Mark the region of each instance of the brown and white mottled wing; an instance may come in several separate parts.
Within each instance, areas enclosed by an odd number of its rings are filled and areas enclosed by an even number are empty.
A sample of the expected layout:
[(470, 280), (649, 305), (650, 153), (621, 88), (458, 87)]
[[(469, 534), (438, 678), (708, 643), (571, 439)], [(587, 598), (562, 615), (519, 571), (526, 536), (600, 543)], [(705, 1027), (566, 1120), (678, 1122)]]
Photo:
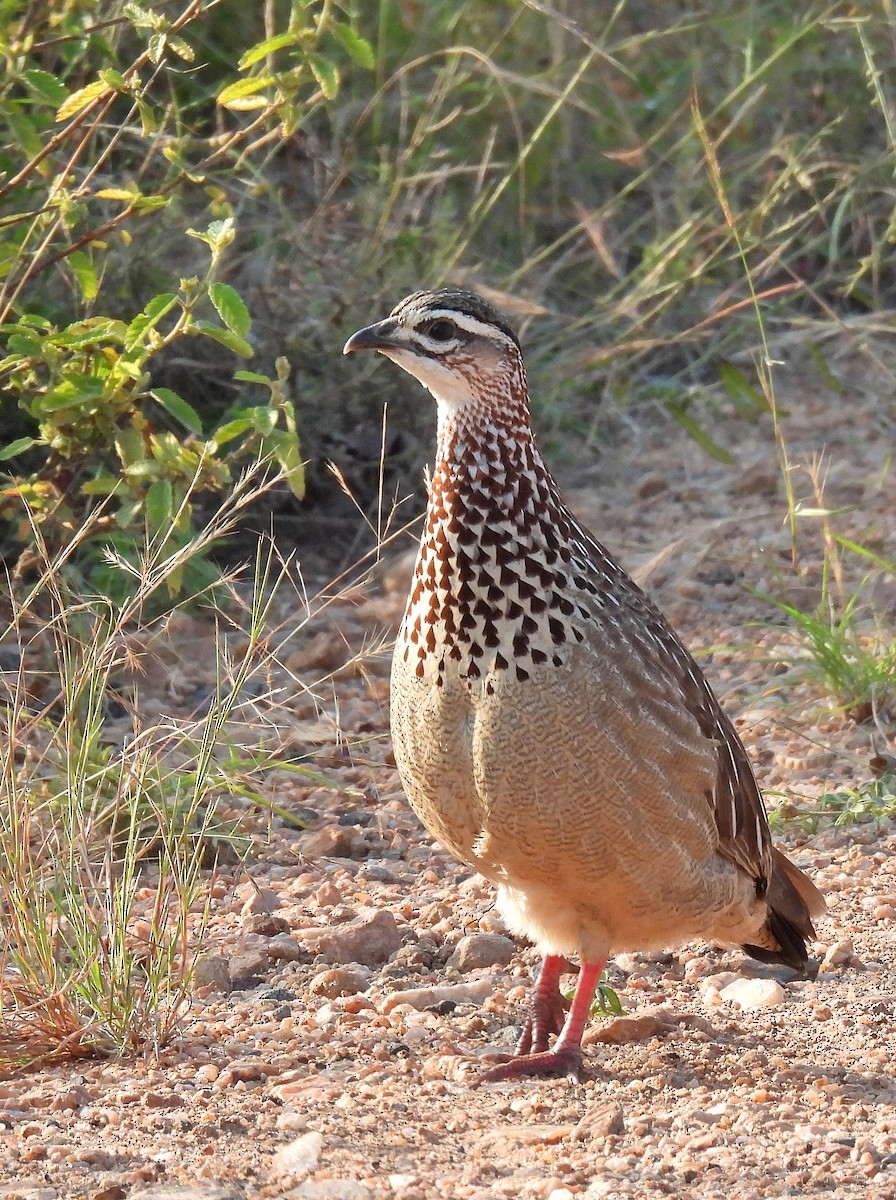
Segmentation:
[[(626, 624), (639, 625), (645, 634), (637, 649), (675, 683), (687, 710), (695, 719), (703, 736), (716, 746), (714, 779), (702, 795), (711, 808), (718, 835), (718, 852), (737, 865), (755, 883), (758, 896), (767, 898), (771, 935), (794, 961), (803, 956), (802, 940), (815, 935), (809, 916), (820, 915), (826, 907), (823, 898), (811, 882), (773, 847), (763, 799), (743, 744), (699, 668), (656, 607), (586, 529), (567, 513), (580, 545), (593, 560), (593, 577), (606, 580), (613, 597), (626, 609)], [(751, 945), (751, 952), (765, 958), (765, 947)], [(695, 794), (691, 802), (700, 802)]]
[(599, 597), (605, 609), (617, 606), (624, 611), (623, 627), (639, 627), (643, 633), (631, 649), (645, 659), (653, 672), (660, 668), (663, 677), (675, 684), (688, 712), (695, 718), (701, 733), (717, 746), (715, 778), (703, 798), (711, 806), (720, 839), (720, 850), (749, 876), (757, 880), (768, 880), (771, 873), (771, 841), (763, 802), (743, 745), (719, 704), (697, 664), (655, 606), (590, 533), (567, 512), (580, 548), (588, 552), (591, 578), (600, 581)]

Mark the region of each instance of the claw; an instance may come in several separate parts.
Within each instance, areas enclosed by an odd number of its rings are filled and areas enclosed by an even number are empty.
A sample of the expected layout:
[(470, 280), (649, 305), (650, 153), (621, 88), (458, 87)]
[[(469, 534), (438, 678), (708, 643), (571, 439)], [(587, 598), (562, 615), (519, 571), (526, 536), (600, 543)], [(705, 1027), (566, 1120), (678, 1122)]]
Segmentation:
[[(546, 955), (533, 991), (531, 1013), (517, 1045), (515, 1056), (484, 1072), (476, 1079), (474, 1085), (531, 1077), (565, 1076), (579, 1079), (583, 1064), (581, 1038), (604, 963), (583, 963), (568, 1016), (558, 984), (560, 974), (570, 966), (565, 959), (554, 955)], [(549, 1037), (553, 1032), (559, 1035), (553, 1049), (547, 1050)]]
[(568, 1044), (550, 1051), (515, 1056), (487, 1070), (477, 1077), (472, 1086), (477, 1087), (484, 1083), (494, 1083), (529, 1077), (552, 1077), (563, 1076), (576, 1081), (580, 1080), (583, 1067), (583, 1058), (580, 1046)]
[(559, 1035), (563, 1027), (569, 1003), (559, 990), (559, 979), (561, 974), (574, 968), (562, 957), (549, 955), (544, 958), (533, 992), (530, 1012), (515, 1050), (516, 1055), (522, 1056), (547, 1052), (550, 1035)]

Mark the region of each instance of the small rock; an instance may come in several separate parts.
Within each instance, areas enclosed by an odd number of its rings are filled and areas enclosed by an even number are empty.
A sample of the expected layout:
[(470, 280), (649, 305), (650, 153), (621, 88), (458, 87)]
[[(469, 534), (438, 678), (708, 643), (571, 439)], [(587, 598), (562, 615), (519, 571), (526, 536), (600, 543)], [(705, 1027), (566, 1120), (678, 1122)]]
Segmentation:
[(46, 1178), (27, 1176), (17, 1181), (0, 1186), (0, 1195), (6, 1200), (55, 1200), (58, 1194), (55, 1188), (46, 1186)]
[(280, 933), (275, 936), (271, 937), (265, 948), (268, 956), (272, 960), (276, 961), (299, 962), (306, 958), (307, 952), (302, 944), (293, 935), (286, 933)]
[(650, 498), (659, 494), (668, 488), (668, 480), (663, 476), (657, 473), (644, 475), (637, 486), (637, 494), (639, 498), (644, 499)]
[(250, 917), (246, 922), (246, 929), (248, 933), (264, 937), (272, 937), (289, 932), (290, 928), (289, 922), (281, 916), (263, 913)]
[(678, 1025), (678, 1021), (668, 1010), (658, 1009), (653, 1012), (636, 1016), (619, 1017), (602, 1026), (587, 1030), (582, 1039), (582, 1044), (622, 1044), (643, 1041), (653, 1037), (665, 1036)]
[(369, 983), (370, 971), (360, 966), (353, 967), (331, 968), (321, 972), (313, 977), (308, 986), (308, 993), (330, 999), (334, 999), (341, 996), (354, 995), (365, 990)]
[(402, 944), (402, 935), (390, 911), (383, 909), (367, 909), (355, 920), (330, 928), (314, 928), (297, 931), (297, 935), (312, 954), (322, 954), (329, 962), (341, 964), (356, 963), (372, 967), (384, 964)]
[(49, 1105), (50, 1111), (74, 1111), (83, 1106), (91, 1103), (92, 1097), (82, 1086), (76, 1086), (54, 1097)]
[(468, 1055), (446, 1053), (431, 1056), (422, 1062), (422, 1075), (424, 1079), (442, 1079), (460, 1083), (469, 1083), (478, 1075), (482, 1073), (483, 1067), (482, 1062), (476, 1058)]
[(90, 1195), (90, 1200), (124, 1200), (127, 1194), (126, 1189), (119, 1184), (115, 1183), (104, 1186)]
[(855, 956), (854, 945), (849, 937), (829, 946), (825, 953), (820, 970), (825, 971), (829, 970), (836, 966), (847, 965), (853, 962)]
[(245, 918), (256, 915), (273, 913), (281, 907), (281, 901), (279, 895), (274, 889), (265, 887), (254, 888), (244, 903), (241, 910), (241, 916)]
[(723, 971), (701, 978), (698, 982), (698, 987), (701, 993), (711, 989), (720, 992), (726, 987), (740, 978), (736, 973), (729, 971)]
[(420, 1012), (446, 1002), (456, 1004), (481, 1004), (494, 990), (494, 980), (484, 979), (475, 982), (463, 984), (427, 987), (396, 992), (385, 998), (382, 1007), (382, 1012), (387, 1014), (400, 1005), (406, 1004)]
[(395, 872), (383, 863), (374, 861), (368, 861), (362, 869), (363, 878), (369, 881), (390, 884), (397, 882)]
[(216, 1086), (219, 1090), (232, 1086), (237, 1083), (268, 1079), (271, 1075), (275, 1075), (282, 1069), (261, 1059), (251, 1058), (245, 1058), (232, 1061), (220, 1071), (216, 1081)]
[(232, 990), (238, 991), (250, 989), (264, 980), (270, 968), (270, 957), (265, 946), (264, 952), (254, 950), (239, 954), (230, 960), (229, 968), (232, 985)]
[(276, 1128), (285, 1132), (300, 1133), (306, 1132), (308, 1128), (308, 1122), (307, 1117), (291, 1108), (287, 1108), (278, 1115), (276, 1121)]
[(156, 1109), (167, 1108), (175, 1108), (182, 1107), (185, 1102), (181, 1096), (173, 1092), (157, 1092), (149, 1090), (143, 1095), (143, 1103), (145, 1107)]
[(576, 1140), (587, 1141), (602, 1139), (612, 1134), (622, 1134), (625, 1128), (623, 1111), (620, 1104), (609, 1104), (590, 1108), (579, 1121), (573, 1131), (573, 1136)]
[(128, 1193), (129, 1200), (245, 1200), (246, 1194), (242, 1187), (214, 1182), (200, 1185), (168, 1184), (138, 1188)]
[(290, 989), (282, 987), (272, 987), (260, 993), (259, 999), (271, 1000), (290, 1003), (298, 999), (298, 994), (294, 991)]
[(367, 1187), (353, 1180), (335, 1178), (319, 1181), (307, 1181), (289, 1194), (297, 1200), (372, 1200), (372, 1194)]
[(740, 978), (729, 984), (719, 992), (723, 1002), (738, 1004), (743, 1011), (776, 1006), (785, 1001), (786, 993), (780, 983), (772, 979), (752, 979)]
[(233, 990), (233, 985), (228, 960), (221, 955), (204, 955), (195, 962), (190, 979), (191, 989), (194, 993), (201, 989), (228, 994)]
[(289, 1176), (305, 1176), (316, 1168), (324, 1145), (324, 1139), (318, 1131), (311, 1131), (300, 1136), (280, 1149), (273, 1158), (271, 1165), (271, 1174), (276, 1177)]
[(504, 966), (509, 963), (515, 951), (514, 943), (509, 938), (494, 934), (475, 934), (462, 937), (455, 950), (449, 959), (447, 965), (463, 973), (482, 968), (494, 966)]
[(771, 470), (763, 461), (747, 467), (741, 474), (730, 486), (730, 491), (735, 495), (745, 496), (758, 494), (769, 498), (776, 494), (780, 482), (779, 473)]
[(364, 858), (369, 854), (370, 847), (359, 827), (334, 825), (326, 827), (307, 836), (301, 841), (301, 851), (306, 858), (329, 857), (356, 859)]
[(374, 818), (375, 814), (368, 810), (351, 810), (342, 814), (338, 818), (338, 825), (343, 826), (356, 826), (365, 827), (371, 824)]

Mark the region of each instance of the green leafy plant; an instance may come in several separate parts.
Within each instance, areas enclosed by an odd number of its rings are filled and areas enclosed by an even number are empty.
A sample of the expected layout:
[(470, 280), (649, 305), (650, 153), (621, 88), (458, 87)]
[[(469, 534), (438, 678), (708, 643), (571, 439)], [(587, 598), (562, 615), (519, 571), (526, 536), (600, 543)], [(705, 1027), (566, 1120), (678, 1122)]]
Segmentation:
[(854, 788), (844, 788), (831, 792), (825, 791), (810, 806), (798, 808), (787, 801), (769, 811), (769, 822), (773, 829), (780, 830), (791, 824), (797, 824), (813, 833), (824, 827), (848, 827), (870, 821), (878, 823), (896, 819), (896, 774), (891, 769), (879, 777), (861, 784)]
[(591, 1008), (591, 1014), (601, 1016), (619, 1016), (624, 1014), (625, 1009), (617, 993), (607, 981), (606, 973), (604, 971), (598, 984)]
[[(625, 1010), (619, 995), (609, 983), (606, 971), (601, 974), (590, 1008), (591, 1016), (619, 1016), (624, 1015)], [(571, 989), (563, 995), (570, 1002), (575, 992)]]
[[(793, 574), (777, 576), (778, 594), (755, 593), (773, 605), (787, 620), (787, 635), (779, 648), (781, 660), (789, 664), (788, 676), (796, 681), (820, 684), (836, 703), (856, 723), (884, 719), (896, 710), (896, 639), (887, 616), (875, 604), (875, 588), (896, 578), (896, 563), (836, 530), (835, 521), (851, 511), (831, 508), (825, 501), (822, 460), (813, 461), (805, 468), (812, 490), (812, 502), (797, 501), (794, 491), (794, 471), (782, 439), (780, 462), (788, 477), (788, 513), (792, 536)], [(800, 534), (812, 525), (821, 533), (821, 563), (817, 575), (817, 599), (810, 607), (802, 597), (798, 602), (791, 596), (794, 584), (805, 594), (806, 575), (800, 568), (800, 556), (808, 553)], [(853, 584), (857, 567), (863, 572)]]
[[(227, 218), (194, 235), (208, 245), (212, 259), (204, 279), (183, 279), (178, 292), (158, 295), (129, 323), (106, 318), (87, 318), (57, 330), (44, 318), (30, 316), (0, 328), (9, 352), (0, 365), (7, 389), (37, 424), (37, 436), (20, 438), (0, 451), (0, 460), (8, 460), (37, 447), (47, 452), (43, 466), (27, 476), (9, 479), (0, 496), (0, 514), (15, 525), (20, 541), (30, 546), (34, 521), (53, 553), (100, 505), (90, 538), (80, 542), (92, 564), (88, 573), (92, 583), (107, 595), (133, 584), (133, 577), (110, 569), (109, 551), (135, 566), (143, 542), (163, 551), (185, 545), (193, 530), (191, 497), (206, 490), (224, 492), (233, 482), (233, 467), (240, 462), (267, 459), (279, 466), (295, 495), (302, 496), (304, 484), (293, 406), (284, 391), (289, 367), (279, 359), (275, 381), (257, 373), (238, 372), (237, 379), (270, 389), (269, 404), (239, 410), (208, 433), (193, 406), (171, 389), (152, 385), (151, 361), (181, 339), (207, 337), (239, 355), (251, 356), (249, 313), (235, 289), (214, 279), (224, 250), (234, 237), (233, 222)], [(200, 555), (191, 555), (179, 570), (165, 574), (167, 595), (194, 594), (211, 585), (217, 575)], [(168, 414), (181, 431), (159, 428), (158, 413)], [(201, 317), (203, 303), (217, 311), (220, 324)]]
[[(233, 196), (255, 182), (230, 170), (263, 158), (339, 94), (341, 61), (369, 68), (373, 51), (329, 0), (291, 6), (283, 33), (272, 28), (273, 10), (253, 17), (246, 29), (263, 33), (224, 78), (197, 57), (196, 46), (220, 1), (187, 0), (179, 13), (131, 2), (109, 4), (98, 14), (79, 0), (63, 0), (51, 17), (27, 5), (13, 6), (5, 31), (6, 71), (0, 87), (0, 335), (6, 351), (0, 362), (0, 404), (14, 435), (0, 450), (14, 472), (0, 492), (0, 516), (13, 542), (25, 547), (20, 569), (28, 568), (31, 521), (40, 525), (51, 551), (72, 537), (82, 521), (91, 517), (91, 539), (79, 539), (78, 565), (96, 589), (121, 600), (129, 576), (109, 569), (109, 555), (126, 558), (136, 570), (141, 543), (153, 543), (164, 527), (173, 546), (187, 544), (195, 518), (188, 496), (227, 491), (237, 468), (267, 457), (297, 497), (304, 493), (304, 477), (285, 357), (277, 356), (273, 371), (238, 371), (228, 385), (231, 395), (263, 389), (268, 401), (209, 405), (195, 376), (186, 391), (162, 385), (167, 367), (193, 338), (212, 342), (245, 359), (256, 353), (249, 310), (236, 288), (221, 279), (224, 251), (234, 242)], [(211, 252), (206, 270), (185, 274), (176, 290), (152, 291), (141, 280), (137, 305), (121, 295), (129, 257), (147, 262), (157, 237), (182, 239), (186, 212), (215, 217), (204, 231), (185, 229)], [(167, 600), (211, 586), (217, 573), (200, 555), (191, 555), (180, 572), (166, 574)], [(202, 107), (216, 118), (200, 135), (187, 115)], [(185, 247), (182, 257), (193, 268), (198, 256)], [(153, 262), (145, 272), (147, 279), (163, 274)], [(147, 603), (166, 603), (158, 593)]]
[(834, 700), (852, 720), (861, 723), (891, 712), (896, 704), (896, 639), (880, 618), (868, 615), (861, 595), (874, 579), (867, 575), (843, 605), (837, 604), (823, 588), (818, 605), (810, 611), (779, 597), (763, 596), (791, 622), (793, 650), (789, 675), (796, 679), (820, 681)]
[[(127, 736), (110, 737), (108, 707), (121, 701), (116, 680), (129, 661), (150, 654), (166, 623), (141, 621), (148, 599), (169, 573), (231, 530), (242, 505), (271, 484), (245, 478), (188, 546), (173, 551), (163, 536), (143, 562), (136, 590), (121, 605), (75, 591), (66, 562), (76, 545), (49, 556), (39, 526), (34, 530), (43, 568), (36, 583), (14, 603), (11, 625), (0, 629), (0, 640), (19, 647), (20, 665), (13, 683), (5, 682), (0, 715), (0, 1064), (22, 1065), (48, 1058), (116, 1054), (157, 1048), (170, 1037), (190, 993), (192, 973), (201, 950), (216, 861), (243, 858), (267, 835), (265, 821), (279, 815), (294, 827), (302, 822), (273, 805), (256, 783), (263, 771), (290, 770), (318, 783), (326, 782), (309, 765), (270, 754), (238, 750), (233, 731), (254, 675), (271, 668), (271, 606), (286, 575), (271, 547), (259, 547), (237, 655), (217, 641), (217, 685), (201, 715), (155, 722), (143, 719), (137, 697), (130, 703), (133, 728)], [(50, 692), (36, 697), (29, 682), (35, 674), (50, 677)]]

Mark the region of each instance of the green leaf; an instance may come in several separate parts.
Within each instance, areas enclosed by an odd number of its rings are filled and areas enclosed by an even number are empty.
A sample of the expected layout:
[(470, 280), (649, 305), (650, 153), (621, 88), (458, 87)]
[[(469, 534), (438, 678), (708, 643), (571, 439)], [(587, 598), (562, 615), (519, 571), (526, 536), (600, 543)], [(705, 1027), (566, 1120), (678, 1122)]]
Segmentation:
[(767, 412), (768, 405), (761, 391), (750, 382), (738, 366), (728, 361), (723, 360), (719, 363), (718, 368), (720, 379), (726, 390), (734, 401), (739, 412), (745, 416), (755, 416), (757, 412)]
[(129, 467), (145, 458), (146, 450), (144, 439), (140, 430), (131, 425), (119, 429), (116, 433), (114, 443), (120, 461), (125, 468)]
[(211, 283), (209, 290), (209, 295), (219, 315), (226, 326), (238, 336), (243, 337), (248, 333), (251, 326), (251, 319), (248, 309), (240, 296), (235, 289), (225, 283)]
[(217, 103), (223, 107), (240, 111), (267, 106), (269, 102), (267, 97), (259, 96), (258, 93), (269, 87), (274, 86), (277, 80), (271, 75), (264, 75), (238, 81), (224, 88), (217, 97)]
[(157, 478), (161, 472), (161, 466), (151, 459), (143, 458), (142, 459), (126, 465), (124, 470), (129, 479), (140, 479)]
[(42, 152), (43, 140), (36, 127), (35, 122), (10, 107), (3, 114), (3, 119), (8, 125), (14, 136), (11, 140), (17, 143), (17, 149), (23, 156), (34, 157)]
[(272, 382), (268, 376), (260, 373), (244, 370), (234, 371), (234, 378), (238, 381), (253, 383), (270, 386)]
[(193, 62), (195, 59), (195, 52), (193, 47), (183, 39), (177, 36), (169, 36), (168, 41), (169, 47), (178, 57), (187, 62)]
[(223, 424), (213, 433), (211, 439), (215, 446), (220, 447), (249, 431), (255, 427), (253, 421), (247, 417), (239, 417)]
[(245, 339), (228, 329), (222, 328), (203, 321), (198, 321), (193, 324), (191, 331), (208, 337), (243, 357), (250, 357), (254, 355), (254, 349)]
[(232, 216), (212, 222), (204, 232), (189, 228), (185, 231), (187, 235), (203, 242), (211, 248), (214, 254), (218, 254), (232, 242), (235, 235), (235, 226)]
[(68, 408), (76, 408), (93, 402), (103, 394), (104, 386), (102, 381), (91, 376), (72, 374), (42, 396), (36, 397), (32, 403), (33, 412), (43, 414)]
[(166, 479), (157, 479), (149, 487), (146, 494), (145, 507), (148, 525), (151, 533), (155, 533), (160, 530), (170, 526), (173, 517), (174, 501), (172, 483)]
[(356, 64), (361, 67), (369, 70), (375, 67), (375, 54), (369, 42), (355, 31), (350, 25), (342, 22), (333, 22), (329, 27), (329, 31)]
[(715, 442), (706, 432), (693, 417), (688, 414), (680, 403), (669, 403), (667, 407), (671, 414), (699, 445), (712, 457), (723, 464), (730, 465), (736, 461), (735, 456)]
[(110, 93), (111, 89), (103, 80), (97, 80), (70, 94), (62, 103), (57, 110), (55, 116), (56, 122), (62, 122), (75, 115), (101, 97)]
[(158, 28), (160, 23), (159, 16), (143, 8), (135, 2), (128, 2), (124, 7), (125, 15), (132, 21), (136, 28), (149, 29), (154, 29)]
[(239, 60), (238, 66), (241, 71), (247, 70), (261, 60), (280, 49), (298, 44), (299, 38), (296, 33), (283, 33), (256, 44), (246, 51)]
[(265, 439), (265, 447), (272, 452), (277, 462), (283, 470), (287, 484), (297, 499), (302, 499), (305, 492), (305, 471), (300, 452), (298, 440), (294, 433), (278, 430)]
[(246, 412), (256, 432), (266, 438), (273, 433), (276, 428), (278, 416), (276, 411), (268, 407), (257, 406), (246, 410)]
[(114, 90), (124, 92), (130, 90), (131, 86), (123, 75), (119, 71), (112, 69), (106, 69), (99, 72), (100, 79), (106, 83)]
[(67, 91), (65, 87), (54, 74), (38, 69), (29, 69), (22, 72), (22, 78), (34, 97), (51, 105), (55, 108), (62, 104), (66, 97)]
[(307, 53), (306, 60), (326, 99), (331, 100), (335, 99), (339, 91), (340, 79), (338, 68), (329, 59), (314, 53)]
[(81, 495), (92, 495), (105, 496), (113, 494), (121, 484), (120, 478), (110, 474), (104, 474), (83, 483), (80, 488)]
[(148, 102), (144, 98), (137, 96), (136, 101), (141, 120), (141, 130), (144, 135), (148, 135), (153, 133), (160, 127), (160, 123), (156, 113)]
[(135, 186), (132, 185), (127, 188), (115, 187), (104, 188), (97, 191), (94, 195), (98, 198), (123, 201), (129, 204), (134, 204), (141, 194)]
[(158, 64), (163, 57), (167, 43), (167, 34), (156, 31), (149, 39), (147, 47), (147, 55), (153, 64)]
[(131, 321), (127, 328), (125, 339), (125, 348), (131, 349), (141, 344), (145, 334), (148, 330), (158, 324), (162, 317), (168, 313), (177, 301), (176, 295), (169, 293), (164, 293), (156, 296), (147, 304), (146, 308)]
[(171, 389), (161, 387), (152, 389), (150, 393), (165, 410), (191, 432), (198, 435), (202, 433), (202, 422), (200, 417), (192, 406)]
[(11, 335), (7, 340), (8, 349), (16, 355), (27, 357), (33, 357), (40, 356), (43, 351), (43, 346), (40, 338), (30, 330), (23, 330), (22, 332)]
[(67, 255), (67, 262), (80, 287), (83, 300), (90, 301), (96, 298), (99, 287), (99, 281), (91, 259), (84, 251), (76, 250)]
[(36, 439), (28, 437), (22, 437), (8, 444), (0, 450), (0, 461), (6, 461), (26, 451), (38, 443)]
[(128, 327), (121, 321), (104, 317), (96, 317), (73, 323), (47, 339), (51, 345), (68, 348), (88, 346), (103, 342), (123, 343), (126, 336)]

